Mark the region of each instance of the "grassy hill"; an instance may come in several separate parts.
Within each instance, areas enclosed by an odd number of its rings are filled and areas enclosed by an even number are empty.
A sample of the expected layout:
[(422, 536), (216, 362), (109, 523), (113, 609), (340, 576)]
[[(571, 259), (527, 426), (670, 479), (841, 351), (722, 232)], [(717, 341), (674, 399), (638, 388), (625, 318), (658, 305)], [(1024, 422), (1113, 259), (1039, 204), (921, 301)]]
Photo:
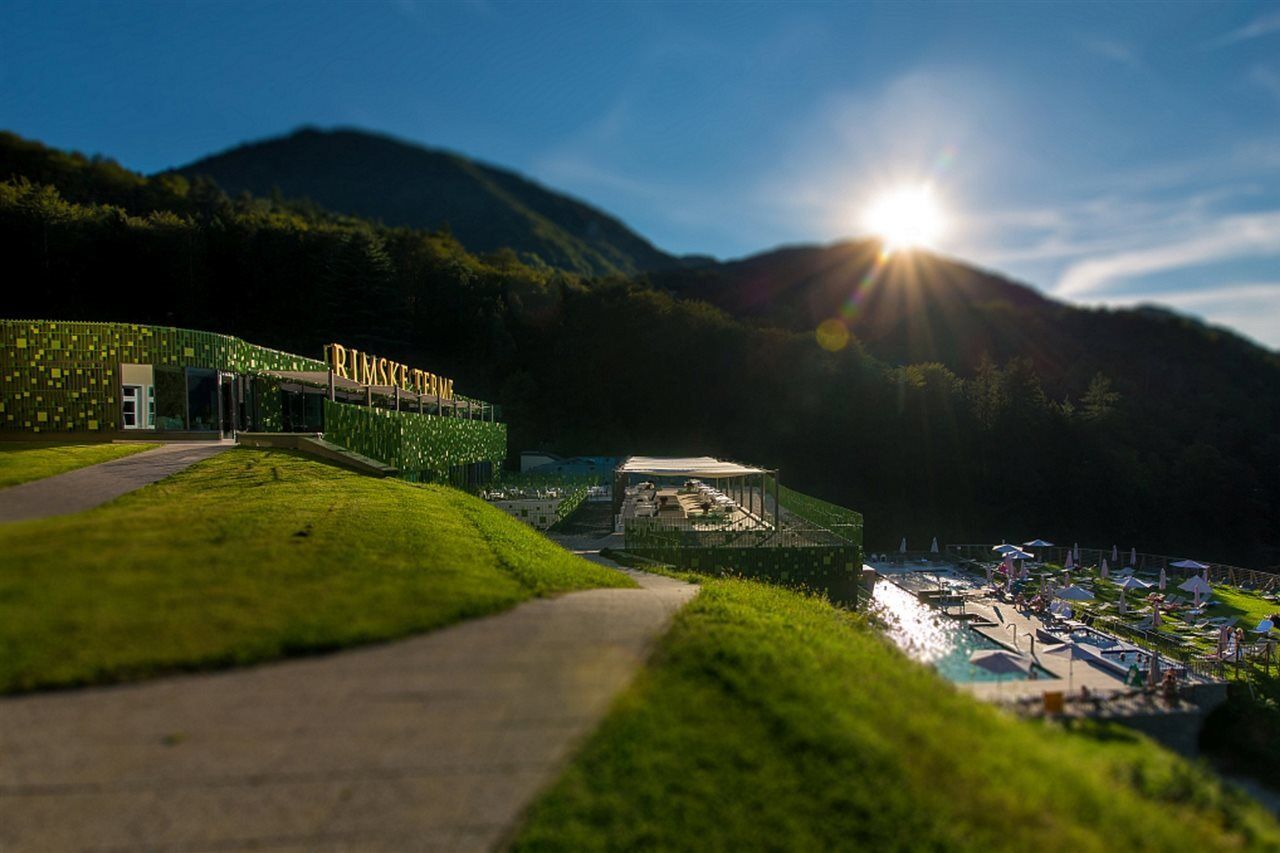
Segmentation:
[(7, 441), (0, 444), (0, 488), (47, 477), (75, 469), (116, 459), (154, 448), (159, 445), (147, 443), (114, 444), (83, 444), (79, 445), (53, 444), (47, 441), (33, 442)]
[(513, 172), (483, 164), (451, 152), (436, 150), (361, 131), (303, 129), (285, 137), (250, 143), (182, 167), (182, 174), (211, 176), (224, 190), (265, 196), (277, 191), (289, 198), (306, 198), (332, 210), (400, 226), (435, 230), (447, 226), (469, 251), (483, 253), (509, 248), (527, 259), (533, 256), (552, 266), (584, 274), (634, 273), (677, 265), (678, 260), (660, 251), (611, 216), (574, 199), (545, 188)]
[(576, 557), (483, 501), (451, 488), (372, 479), (288, 453), (235, 449), (93, 510), (68, 516), (0, 525), (0, 693), (138, 679), (168, 672), (239, 665), (396, 638), (506, 608), (531, 597), (584, 588), (634, 585), (625, 575)]
[(616, 706), (558, 783), (533, 806), (514, 848), (521, 850), (675, 850), (796, 849), (1080, 851), (1277, 849), (1280, 827), (1259, 805), (1223, 786), (1210, 774), (1126, 729), (1089, 725), (1070, 730), (1018, 720), (961, 693), (923, 666), (910, 662), (856, 616), (783, 589), (742, 581), (715, 581), (681, 612), (650, 667)]

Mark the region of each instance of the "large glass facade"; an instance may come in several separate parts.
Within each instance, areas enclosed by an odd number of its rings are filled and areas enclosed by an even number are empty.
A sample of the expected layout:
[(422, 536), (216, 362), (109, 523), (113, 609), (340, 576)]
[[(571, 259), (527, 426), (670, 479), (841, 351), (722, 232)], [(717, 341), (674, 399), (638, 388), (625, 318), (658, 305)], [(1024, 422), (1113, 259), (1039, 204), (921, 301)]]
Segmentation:
[(156, 366), (155, 371), (155, 427), (160, 430), (179, 431), (186, 429), (186, 417), (187, 395), (186, 377), (182, 368), (176, 367)]
[(220, 429), (218, 398), (218, 375), (216, 370), (197, 368), (187, 368), (187, 403), (188, 429), (192, 431), (216, 431)]

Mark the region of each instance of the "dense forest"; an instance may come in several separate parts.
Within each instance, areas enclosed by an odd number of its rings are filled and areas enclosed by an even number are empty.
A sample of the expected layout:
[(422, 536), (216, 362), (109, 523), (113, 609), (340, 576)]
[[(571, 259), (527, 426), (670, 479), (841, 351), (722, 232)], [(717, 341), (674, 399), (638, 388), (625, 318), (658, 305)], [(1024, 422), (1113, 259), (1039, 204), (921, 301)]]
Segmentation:
[[(389, 227), (277, 197), (227, 196), (213, 181), (170, 174), (147, 179), (106, 160), (79, 157), (3, 134), (0, 144), (0, 244), (9, 270), (4, 316), (162, 323), (232, 333), (261, 344), (310, 355), (333, 339), (455, 377), (460, 391), (504, 405), (512, 452), (535, 447), (573, 454), (705, 453), (777, 465), (786, 484), (864, 511), (870, 548), (891, 548), (903, 534), (914, 542), (1044, 538), (1110, 544), (1266, 568), (1280, 560), (1280, 358), (1241, 339), (1171, 316), (1145, 312), (1089, 312), (1052, 304), (1046, 309), (996, 299), (983, 307), (1030, 326), (1043, 322), (1028, 312), (1050, 309), (1057, 323), (1103, 328), (1097, 356), (1056, 367), (1035, 346), (906, 365), (868, 349), (855, 336), (837, 352), (821, 348), (803, 323), (756, 314), (738, 316), (690, 296), (697, 284), (664, 285), (642, 278), (580, 276), (505, 250), (473, 255), (449, 232)], [(1125, 352), (1145, 364), (1136, 374)]]

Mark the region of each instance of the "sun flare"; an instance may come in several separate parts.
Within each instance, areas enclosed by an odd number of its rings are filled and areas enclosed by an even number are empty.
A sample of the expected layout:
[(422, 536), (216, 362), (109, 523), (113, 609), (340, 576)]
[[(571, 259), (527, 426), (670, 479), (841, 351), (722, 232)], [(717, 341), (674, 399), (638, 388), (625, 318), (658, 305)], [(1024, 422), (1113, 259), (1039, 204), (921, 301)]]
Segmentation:
[(886, 252), (917, 248), (933, 248), (946, 229), (946, 217), (930, 186), (924, 184), (894, 188), (875, 198), (864, 212), (863, 225), (883, 241)]

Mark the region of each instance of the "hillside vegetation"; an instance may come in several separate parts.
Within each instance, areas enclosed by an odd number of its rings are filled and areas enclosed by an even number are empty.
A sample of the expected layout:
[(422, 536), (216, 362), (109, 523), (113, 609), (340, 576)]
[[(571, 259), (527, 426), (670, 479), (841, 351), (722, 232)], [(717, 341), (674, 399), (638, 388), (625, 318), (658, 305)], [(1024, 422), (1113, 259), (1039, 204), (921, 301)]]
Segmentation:
[[(689, 297), (715, 269), (665, 290), (643, 279), (589, 278), (524, 261), (513, 251), (472, 255), (449, 233), (387, 227), (277, 198), (228, 197), (211, 183), (168, 174), (150, 180), (105, 161), (79, 158), (6, 135), (0, 143), (0, 242), (12, 278), (22, 282), (6, 303), (7, 315), (165, 323), (237, 334), (252, 342), (312, 356), (333, 340), (453, 377), (464, 393), (503, 404), (512, 451), (538, 447), (570, 454), (703, 453), (778, 466), (783, 484), (864, 512), (870, 550), (893, 548), (903, 534), (913, 543), (1033, 538), (1105, 543), (1259, 567), (1280, 564), (1280, 357), (1234, 336), (1160, 313), (1091, 311), (1060, 305), (1008, 281), (995, 285), (959, 264), (925, 266), (915, 285), (892, 272), (864, 311), (897, 332), (863, 342), (858, 321), (846, 347), (828, 353), (799, 315), (747, 312), (738, 317)], [(765, 279), (795, 282), (789, 296), (766, 291), (768, 305), (804, 304), (805, 284), (785, 277), (786, 258), (808, 271), (802, 251), (767, 266)], [(938, 361), (902, 364), (890, 343), (933, 334)], [(838, 277), (810, 292), (830, 296), (845, 280)]]
[(583, 588), (634, 585), (625, 575), (573, 555), (483, 501), (451, 488), (372, 479), (288, 453), (235, 449), (95, 509), (73, 515), (0, 525), (0, 693), (137, 679), (168, 672), (239, 665), (396, 638), (509, 607), (530, 597)]
[(791, 849), (1082, 851), (1277, 849), (1280, 828), (1260, 806), (1225, 788), (1209, 773), (1125, 729), (1088, 725), (1075, 732), (1020, 720), (958, 692), (932, 671), (906, 659), (856, 616), (796, 593), (745, 581), (712, 581), (680, 614), (649, 668), (621, 699), (557, 784), (531, 808), (516, 850)]
[(228, 192), (270, 196), (274, 191), (290, 198), (307, 198), (329, 209), (394, 225), (436, 230), (447, 227), (469, 251), (484, 253), (509, 248), (534, 265), (543, 264), (583, 274), (628, 274), (678, 265), (678, 260), (660, 251), (611, 216), (567, 196), (550, 191), (517, 174), (460, 156), (361, 131), (303, 129), (284, 137), (251, 143), (198, 161), (178, 170), (189, 177), (208, 175)]

